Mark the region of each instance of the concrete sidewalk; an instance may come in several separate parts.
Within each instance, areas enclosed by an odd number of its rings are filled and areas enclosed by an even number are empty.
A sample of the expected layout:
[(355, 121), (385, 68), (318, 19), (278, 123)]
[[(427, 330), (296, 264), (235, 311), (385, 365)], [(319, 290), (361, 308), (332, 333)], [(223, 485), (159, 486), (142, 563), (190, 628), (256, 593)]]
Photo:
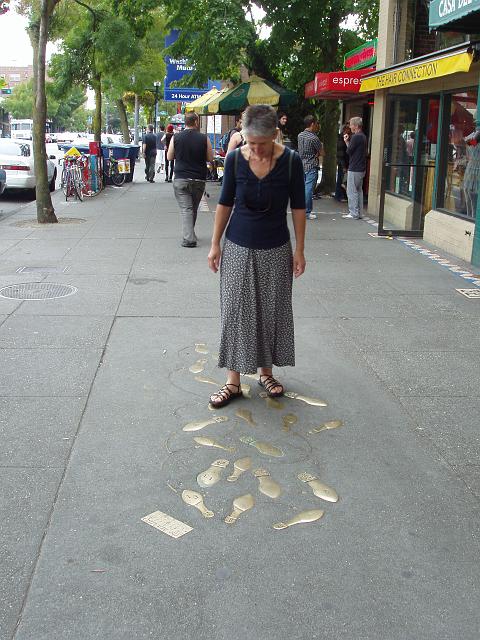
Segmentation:
[[(0, 223), (0, 287), (31, 282), (71, 285), (77, 290), (65, 298), (23, 301), (0, 298), (0, 504), (2, 541), (0, 547), (0, 638), (20, 640), (133, 640), (151, 638), (174, 640), (307, 639), (348, 640), (478, 640), (480, 629), (479, 526), (480, 300), (468, 300), (455, 290), (474, 286), (402, 242), (369, 237), (374, 228), (367, 223), (341, 219), (339, 205), (326, 198), (315, 203), (320, 220), (307, 223), (307, 272), (295, 284), (297, 367), (280, 375), (289, 390), (327, 402), (326, 408), (284, 397), (276, 409), (259, 396), (255, 379), (245, 378), (251, 395), (214, 414), (207, 408), (208, 396), (224, 378), (215, 365), (219, 326), (218, 277), (208, 271), (206, 260), (218, 187), (211, 186), (198, 222), (199, 248), (180, 248), (180, 220), (171, 184), (144, 182), (142, 168), (136, 166), (137, 181), (79, 204), (55, 201), (62, 224), (32, 227), (33, 206)], [(158, 509), (193, 527), (192, 531), (175, 540), (140, 520)], [(297, 475), (308, 472), (337, 491), (341, 499), (335, 504), (319, 499)], [(230, 461), (217, 485), (200, 489), (195, 476), (222, 457)], [(320, 521), (275, 531), (272, 525), (314, 508), (326, 512)], [(232, 525), (223, 523), (236, 496), (252, 494), (256, 504)], [(275, 500), (258, 491), (259, 481), (251, 471), (265, 467), (283, 491)], [(180, 499), (184, 488), (199, 492), (215, 516), (209, 519)], [(235, 482), (225, 482), (236, 460), (250, 455), (253, 465)], [(181, 428), (191, 421), (206, 421), (216, 414), (229, 419), (190, 434)], [(210, 437), (235, 452), (195, 445), (196, 436)], [(284, 456), (263, 455), (254, 445), (260, 440), (278, 448)], [(338, 418), (344, 426), (311, 435), (314, 427)], [(255, 426), (235, 414), (239, 409), (250, 410)], [(294, 425), (283, 419), (288, 413), (298, 418)], [(252, 447), (239, 438), (253, 437)]]

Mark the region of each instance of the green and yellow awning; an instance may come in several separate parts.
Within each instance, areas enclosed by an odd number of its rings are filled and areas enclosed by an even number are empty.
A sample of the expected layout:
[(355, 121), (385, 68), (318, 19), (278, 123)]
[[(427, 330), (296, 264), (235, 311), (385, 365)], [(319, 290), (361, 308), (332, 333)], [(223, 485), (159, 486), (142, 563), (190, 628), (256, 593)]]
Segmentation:
[(203, 113), (214, 114), (231, 114), (240, 112), (250, 105), (255, 104), (267, 104), (273, 106), (286, 107), (292, 104), (297, 98), (295, 93), (256, 76), (252, 76), (248, 81), (243, 82), (232, 88), (213, 96), (211, 100), (205, 105)]

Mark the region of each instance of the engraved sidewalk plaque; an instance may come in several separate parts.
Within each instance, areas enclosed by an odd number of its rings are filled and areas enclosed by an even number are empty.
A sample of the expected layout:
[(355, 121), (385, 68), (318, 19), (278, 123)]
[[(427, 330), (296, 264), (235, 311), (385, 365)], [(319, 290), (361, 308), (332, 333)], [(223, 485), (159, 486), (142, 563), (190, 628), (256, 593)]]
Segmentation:
[(173, 538), (178, 538), (193, 530), (193, 528), (186, 524), (160, 511), (156, 511), (140, 519), (141, 520)]

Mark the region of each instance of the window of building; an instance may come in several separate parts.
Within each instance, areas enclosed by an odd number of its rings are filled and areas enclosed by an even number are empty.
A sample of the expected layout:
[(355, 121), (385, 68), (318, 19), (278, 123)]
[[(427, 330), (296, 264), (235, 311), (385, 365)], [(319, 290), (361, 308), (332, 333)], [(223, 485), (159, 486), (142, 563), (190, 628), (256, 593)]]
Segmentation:
[(450, 113), (448, 131), (448, 140), (443, 203), (438, 203), (441, 207), (457, 215), (465, 216), (471, 219), (475, 219), (478, 193), (478, 185), (480, 174), (480, 140), (476, 140), (476, 131), (477, 89), (472, 88), (461, 91), (452, 95), (450, 101)]
[(389, 124), (385, 140), (386, 180), (386, 190), (394, 194), (408, 197), (412, 195), (413, 185), (413, 162), (417, 125), (417, 99), (409, 98), (392, 99), (390, 103)]
[(21, 78), (20, 74), (16, 74), (11, 73), (9, 76), (10, 81), (19, 82)]

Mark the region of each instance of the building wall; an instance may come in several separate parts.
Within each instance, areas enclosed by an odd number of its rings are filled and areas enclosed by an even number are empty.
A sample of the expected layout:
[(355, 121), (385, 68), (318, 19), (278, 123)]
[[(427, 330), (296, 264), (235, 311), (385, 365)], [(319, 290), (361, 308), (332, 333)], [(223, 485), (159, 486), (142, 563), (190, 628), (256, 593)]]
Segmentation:
[(6, 85), (12, 88), (32, 78), (33, 78), (33, 66), (0, 66), (0, 78), (2, 78), (6, 81)]

